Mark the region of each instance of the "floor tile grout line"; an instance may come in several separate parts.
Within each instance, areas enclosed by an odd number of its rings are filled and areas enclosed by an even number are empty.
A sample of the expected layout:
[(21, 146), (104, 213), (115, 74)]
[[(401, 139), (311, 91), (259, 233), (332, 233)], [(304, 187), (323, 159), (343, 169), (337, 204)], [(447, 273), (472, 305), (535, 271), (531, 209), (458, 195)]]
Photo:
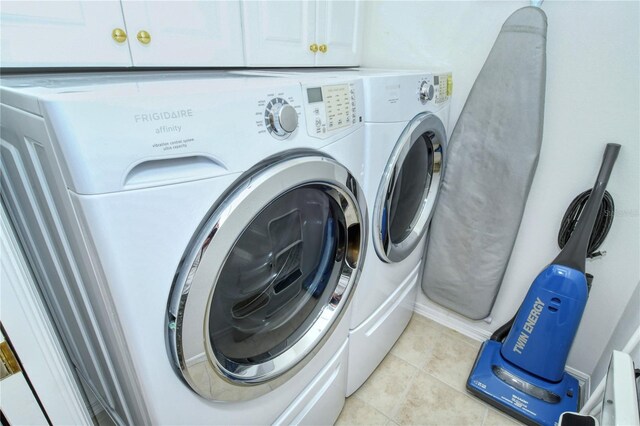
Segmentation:
[(374, 410), (379, 413), (389, 421), (393, 421), (393, 419), (392, 419), (373, 405), (366, 401), (356, 395), (357, 391), (357, 390), (350, 396), (346, 398), (354, 398), (358, 400)]
[[(474, 397), (470, 394), (465, 391), (465, 392), (459, 390), (450, 385), (432, 374), (425, 371), (424, 373), (458, 393), (472, 400), (481, 405), (485, 409), (485, 413), (483, 419), (482, 426), (484, 426), (487, 417), (492, 408), (482, 401)], [(493, 410), (503, 417), (517, 424), (514, 419), (507, 415), (497, 410)]]
[(426, 358), (432, 354), (433, 350), (431, 349), (429, 350), (420, 354), (424, 356), (421, 363), (417, 364), (412, 361), (407, 359), (400, 354), (399, 353), (389, 352), (391, 354), (402, 360), (408, 364), (420, 370), (422, 370), (425, 365), (426, 364), (428, 359)]
[[(422, 372), (424, 372), (437, 379), (441, 382), (446, 384), (450, 387), (457, 391), (463, 393), (467, 394), (466, 393), (459, 390), (452, 385), (437, 377), (432, 373), (427, 370), (428, 365), (428, 359), (426, 359), (419, 368)], [(465, 346), (470, 347), (475, 351), (477, 350), (477, 349), (468, 343), (462, 340), (457, 339), (457, 342), (460, 343), (464, 344)], [(440, 330), (438, 335), (445, 335), (444, 330)], [(434, 351), (430, 351), (431, 354)], [(455, 336), (451, 336), (454, 337), (455, 339)]]
[[(408, 378), (406, 386), (396, 402), (390, 409), (387, 414), (365, 400), (355, 392), (351, 397), (361, 402), (369, 409), (373, 409), (376, 413), (381, 415), (380, 420), (386, 419), (386, 426), (396, 425), (396, 419), (401, 414), (403, 406), (407, 403), (407, 398), (421, 373), (468, 401), (482, 410), (471, 409), (479, 413), (481, 422), (477, 422), (479, 426), (486, 426), (489, 421), (489, 417), (494, 410), (484, 402), (476, 398), (464, 389), (457, 389), (458, 380), (453, 380), (451, 384), (435, 375), (439, 371), (429, 372), (427, 366), (433, 354), (438, 342), (448, 341), (460, 345), (458, 349), (473, 353), (477, 352), (482, 343), (421, 315), (414, 315), (411, 320), (416, 322), (412, 326), (421, 329), (427, 326), (436, 333), (424, 335), (423, 331), (416, 334), (414, 330), (404, 346), (409, 351), (402, 351), (395, 348), (402, 337), (410, 327), (410, 323), (388, 352), (387, 357), (391, 356), (411, 368), (418, 373)], [(505, 415), (499, 411), (495, 411), (498, 415), (517, 424), (511, 417)], [(413, 347), (410, 343), (416, 340), (421, 342), (418, 347)], [(419, 360), (416, 364), (413, 360)], [(408, 359), (402, 355), (407, 355)]]
[[(428, 356), (432, 351), (423, 353), (424, 359), (422, 363), (418, 366), (396, 354), (388, 353), (414, 367), (420, 372), (426, 374), (459, 394), (468, 398), (469, 396), (464, 392), (462, 392), (425, 370)], [(474, 350), (478, 350), (473, 345), (464, 339), (451, 333), (445, 333), (450, 330), (438, 323), (434, 323), (435, 326), (431, 326), (437, 333), (435, 340), (437, 341), (441, 338), (445, 338), (449, 337), (464, 345)], [(406, 398), (418, 376), (417, 374), (416, 376), (412, 377), (401, 398), (397, 405), (391, 411), (391, 421), (395, 422), (396, 417), (406, 400)], [(483, 407), (485, 411), (483, 419), (483, 424), (486, 416), (486, 407)]]
[[(424, 355), (422, 363), (419, 366), (401, 356), (397, 352), (393, 354), (399, 358), (421, 370), (426, 363), (425, 357), (426, 359), (433, 351), (432, 347), (428, 352), (422, 352), (421, 355)], [(443, 335), (444, 328), (440, 324), (434, 323), (434, 325), (426, 325), (437, 333), (437, 337), (434, 339), (437, 341), (439, 336)], [(395, 343), (390, 352), (391, 352), (402, 336), (402, 334)]]
[[(446, 327), (441, 327), (445, 330), (450, 332), (452, 332), (448, 334), (454, 339), (467, 345), (472, 347), (477, 350), (482, 343), (482, 341), (477, 341), (459, 333), (454, 330), (445, 328)], [(469, 342), (472, 341), (473, 343)]]
[[(395, 420), (396, 416), (399, 412), (403, 405), (406, 401), (406, 398), (413, 384), (419, 375), (420, 374), (416, 374), (410, 379), (408, 384), (404, 391), (397, 405), (391, 411), (392, 415), (390, 420), (397, 424)], [(418, 373), (422, 371), (417, 367)]]
[(488, 415), (489, 410), (488, 407), (485, 407), (485, 411), (481, 425), (484, 426), (486, 422)]
[(445, 382), (439, 378), (428, 372), (424, 371), (424, 373), (428, 375), (432, 378), (454, 391), (471, 400), (482, 406), (486, 409), (488, 408), (486, 404), (482, 401), (477, 398), (473, 397), (472, 395), (465, 391), (460, 391), (460, 390)]
[(477, 340), (462, 333), (461, 333), (454, 329), (446, 326), (423, 315), (414, 311), (414, 316), (419, 316), (422, 320), (426, 320), (432, 327), (436, 328), (450, 332), (450, 335), (458, 340), (473, 346), (482, 344), (483, 340)]

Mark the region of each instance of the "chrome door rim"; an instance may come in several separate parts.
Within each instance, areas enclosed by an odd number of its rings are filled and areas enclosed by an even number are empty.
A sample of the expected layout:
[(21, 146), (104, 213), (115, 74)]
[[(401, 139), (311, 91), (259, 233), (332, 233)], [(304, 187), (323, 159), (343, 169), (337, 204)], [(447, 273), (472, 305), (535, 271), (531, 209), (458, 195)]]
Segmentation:
[[(367, 237), (366, 208), (361, 190), (348, 170), (331, 158), (317, 154), (285, 157), (242, 178), (240, 183), (209, 216), (186, 252), (175, 278), (169, 302), (166, 329), (168, 349), (175, 369), (193, 390), (206, 399), (218, 401), (233, 401), (250, 399), (266, 393), (283, 383), (307, 363), (326, 341), (346, 310), (361, 267)], [(208, 330), (210, 306), (218, 277), (228, 253), (241, 233), (257, 214), (271, 201), (290, 190), (307, 185), (321, 185), (331, 192), (330, 196), (338, 197), (346, 223), (359, 229), (358, 247), (349, 247), (340, 268), (340, 278), (329, 303), (325, 306), (309, 331), (288, 349), (271, 360), (250, 365), (234, 364), (222, 365), (212, 350)], [(186, 331), (197, 329), (196, 338), (185, 338)]]
[[(372, 225), (374, 247), (379, 258), (387, 263), (399, 262), (406, 258), (417, 247), (427, 230), (438, 194), (444, 171), (446, 144), (447, 140), (444, 126), (439, 118), (431, 113), (422, 113), (413, 118), (402, 132), (390, 156), (382, 176), (374, 204)], [(434, 166), (429, 174), (429, 178), (418, 213), (412, 223), (412, 229), (408, 236), (398, 243), (393, 243), (389, 236), (388, 214), (385, 219), (384, 210), (389, 205), (393, 192), (393, 188), (400, 172), (401, 167), (409, 151), (418, 138), (426, 132), (433, 132), (438, 139), (433, 144)]]

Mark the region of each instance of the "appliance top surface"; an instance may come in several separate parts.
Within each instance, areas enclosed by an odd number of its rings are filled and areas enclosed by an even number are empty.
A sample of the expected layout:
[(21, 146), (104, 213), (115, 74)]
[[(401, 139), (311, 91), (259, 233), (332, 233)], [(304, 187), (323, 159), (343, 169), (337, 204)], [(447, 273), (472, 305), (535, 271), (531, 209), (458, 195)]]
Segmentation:
[(179, 85), (202, 86), (222, 84), (226, 86), (245, 87), (248, 83), (256, 86), (273, 85), (278, 76), (248, 75), (239, 75), (221, 71), (126, 71), (128, 72), (92, 73), (39, 74), (1, 76), (0, 81), (0, 87), (5, 90), (24, 93), (37, 96), (41, 95), (86, 92), (102, 92), (114, 90), (121, 92), (137, 92), (147, 86), (151, 87)]
[(281, 76), (305, 76), (308, 78), (327, 78), (331, 76), (372, 77), (379, 77), (418, 76), (428, 74), (447, 74), (451, 71), (443, 67), (428, 67), (430, 68), (408, 70), (407, 68), (402, 70), (396, 69), (372, 68), (301, 68), (279, 69), (257, 70), (240, 70), (233, 72), (238, 75), (261, 76), (270, 76), (274, 77)]
[(158, 81), (209, 79), (232, 78), (238, 77), (223, 71), (199, 71), (126, 71), (104, 72), (78, 72), (56, 73), (22, 74), (15, 74), (3, 75), (0, 80), (5, 87), (41, 87), (52, 88), (110, 84), (133, 83), (140, 83)]

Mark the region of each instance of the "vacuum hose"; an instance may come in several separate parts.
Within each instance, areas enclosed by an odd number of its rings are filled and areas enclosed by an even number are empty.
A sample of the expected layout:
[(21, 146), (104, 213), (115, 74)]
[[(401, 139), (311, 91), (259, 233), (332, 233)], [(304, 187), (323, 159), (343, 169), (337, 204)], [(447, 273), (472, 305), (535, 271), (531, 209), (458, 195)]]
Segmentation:
[[(587, 258), (600, 257), (602, 253), (596, 251), (600, 246), (606, 237), (609, 231), (613, 221), (615, 207), (613, 199), (609, 192), (605, 191), (603, 200), (602, 200), (591, 235), (587, 252)], [(562, 250), (571, 236), (593, 190), (589, 189), (578, 195), (570, 204), (561, 222), (561, 226), (558, 235), (558, 245)]]

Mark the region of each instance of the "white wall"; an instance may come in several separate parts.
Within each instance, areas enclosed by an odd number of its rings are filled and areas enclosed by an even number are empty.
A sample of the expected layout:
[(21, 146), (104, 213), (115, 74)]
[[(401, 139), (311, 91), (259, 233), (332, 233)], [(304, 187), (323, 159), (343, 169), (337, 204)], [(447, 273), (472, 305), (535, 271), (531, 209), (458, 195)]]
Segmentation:
[[(612, 351), (615, 350), (622, 351), (631, 339), (633, 334), (637, 331), (640, 326), (640, 282), (638, 282), (632, 295), (628, 301), (627, 305), (622, 314), (619, 321), (606, 345), (602, 354), (595, 367), (591, 378), (593, 385), (597, 385), (605, 376), (610, 362)], [(640, 345), (636, 345), (635, 347), (629, 348), (630, 354), (636, 366), (640, 369)]]
[[(538, 272), (550, 262), (558, 252), (556, 237), (562, 215), (573, 197), (593, 184), (606, 142), (617, 142), (623, 145), (608, 187), (615, 200), (616, 216), (610, 233), (602, 247), (608, 254), (604, 257), (587, 263), (587, 270), (595, 275), (594, 285), (569, 360), (569, 365), (587, 374), (592, 373), (640, 277), (640, 258), (639, 195), (640, 191), (639, 68), (639, 2), (579, 2), (546, 0), (542, 7), (548, 17), (546, 103), (544, 137), (540, 160), (518, 237), (503, 284), (492, 313), (493, 323), (468, 321), (454, 314), (447, 314), (464, 327), (486, 335), (512, 316)], [(447, 66), (453, 72), (454, 86), (450, 126), (455, 124), (471, 87), (505, 19), (518, 8), (530, 4), (522, 1), (482, 2), (389, 2), (369, 2), (365, 21), (364, 66), (391, 68), (427, 68), (431, 66)], [(429, 304), (423, 296), (418, 302)]]

